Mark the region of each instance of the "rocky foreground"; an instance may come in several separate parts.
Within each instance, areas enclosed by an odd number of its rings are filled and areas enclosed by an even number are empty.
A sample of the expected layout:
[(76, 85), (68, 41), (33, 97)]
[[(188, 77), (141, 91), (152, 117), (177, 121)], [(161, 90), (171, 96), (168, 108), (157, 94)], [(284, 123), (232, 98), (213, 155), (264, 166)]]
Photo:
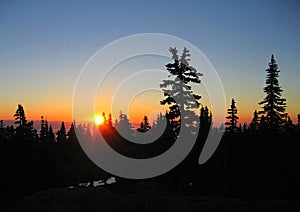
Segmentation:
[(231, 211), (229, 212), (242, 211), (283, 211), (287, 212), (292, 211), (300, 211), (299, 202), (290, 200), (282, 200), (252, 201), (248, 201), (231, 198), (227, 198), (220, 196), (197, 196), (176, 194), (151, 187), (152, 186), (140, 187), (131, 192), (130, 191), (122, 192), (118, 191), (117, 187), (94, 187), (56, 188), (45, 190), (23, 198), (17, 201), (8, 211), (37, 212), (52, 212), (79, 211), (90, 212), (103, 211), (165, 211), (212, 211), (216, 212), (221, 211)]

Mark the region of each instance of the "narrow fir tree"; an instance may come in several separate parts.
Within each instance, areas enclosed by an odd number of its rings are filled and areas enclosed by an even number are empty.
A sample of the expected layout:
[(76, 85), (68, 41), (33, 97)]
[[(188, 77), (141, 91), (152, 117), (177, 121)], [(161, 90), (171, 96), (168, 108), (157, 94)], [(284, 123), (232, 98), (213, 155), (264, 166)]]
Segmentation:
[(46, 120), (45, 120), (43, 116), (41, 116), (41, 124), (40, 137), (40, 141), (43, 142), (47, 141), (48, 135), (48, 124)]
[(238, 119), (239, 119), (237, 115), (237, 112), (238, 110), (235, 104), (236, 103), (234, 99), (235, 98), (232, 98), (231, 105), (232, 106), (228, 109), (227, 110), (228, 116), (226, 117), (228, 120), (229, 121), (224, 124), (228, 126), (227, 129), (227, 131), (231, 133), (235, 133), (237, 131), (238, 127), (237, 128)]
[(265, 116), (267, 125), (272, 129), (277, 129), (281, 127), (283, 123), (283, 118), (287, 115), (285, 114), (286, 104), (286, 99), (285, 99), (281, 97), (282, 93), (283, 90), (282, 90), (278, 80), (280, 70), (279, 70), (273, 55), (271, 57), (271, 61), (269, 64), (269, 68), (266, 70), (267, 74), (266, 81), (266, 86), (264, 87), (264, 91), (266, 94), (265, 98), (260, 102), (259, 101), (259, 105), (262, 105), (262, 110), (258, 113), (266, 115)]

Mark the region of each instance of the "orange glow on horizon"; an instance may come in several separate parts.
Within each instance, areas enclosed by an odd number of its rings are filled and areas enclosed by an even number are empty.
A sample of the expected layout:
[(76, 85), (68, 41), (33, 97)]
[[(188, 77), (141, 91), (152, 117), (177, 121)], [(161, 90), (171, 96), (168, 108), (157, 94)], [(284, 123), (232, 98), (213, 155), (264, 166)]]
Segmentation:
[[(58, 101), (51, 104), (43, 102), (39, 103), (25, 102), (20, 101), (16, 103), (12, 102), (9, 104), (2, 106), (0, 112), (0, 120), (14, 120), (14, 116), (19, 102), (24, 108), (26, 117), (28, 121), (34, 120), (33, 121), (39, 120), (42, 115), (47, 121), (58, 121), (71, 122), (73, 121), (72, 110), (72, 102), (67, 100), (62, 101)], [(160, 93), (154, 93), (151, 97), (140, 95), (133, 100), (130, 105), (126, 107), (118, 103), (114, 110), (107, 104), (96, 105), (97, 110), (94, 114), (101, 114), (105, 112), (107, 118), (109, 113), (112, 113), (113, 124), (115, 119), (118, 119), (118, 115), (121, 109), (123, 113), (126, 113), (131, 122), (134, 126), (138, 126), (146, 115), (152, 125), (152, 120), (156, 117), (160, 110), (164, 116), (167, 106), (162, 106), (158, 103), (161, 98)], [(261, 108), (254, 102), (239, 101), (237, 97), (238, 117), (239, 117), (238, 124), (250, 123), (253, 117), (254, 110), (261, 110)], [(296, 123), (299, 106), (298, 102), (290, 100), (287, 109), (287, 111), (294, 123)], [(218, 125), (221, 122), (225, 120), (225, 116), (224, 119), (217, 119), (214, 124)], [(95, 117), (91, 116), (89, 121), (96, 123)], [(109, 98), (107, 96), (105, 100), (101, 99), (105, 103), (109, 102)], [(226, 109), (228, 109), (230, 105), (228, 100)]]

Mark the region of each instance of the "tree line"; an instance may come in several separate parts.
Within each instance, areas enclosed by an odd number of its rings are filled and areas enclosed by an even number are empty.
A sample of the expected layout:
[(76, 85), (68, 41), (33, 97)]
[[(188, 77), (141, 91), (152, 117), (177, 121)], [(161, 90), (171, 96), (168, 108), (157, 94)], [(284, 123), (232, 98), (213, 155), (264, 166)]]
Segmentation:
[[(126, 114), (120, 112), (118, 118), (113, 122), (111, 114), (107, 115), (103, 112), (104, 123), (95, 129), (87, 125), (72, 123), (71, 127), (67, 130), (63, 121), (58, 132), (53, 132), (53, 128), (42, 115), (40, 130), (34, 129), (32, 121), (27, 121), (23, 106), (19, 104), (14, 115), (16, 126), (4, 126), (4, 122), (0, 121), (0, 141), (3, 161), (12, 154), (15, 158), (30, 157), (24, 161), (24, 167), (31, 167), (23, 173), (27, 177), (22, 186), (30, 186), (30, 179), (35, 179), (40, 183), (32, 190), (36, 190), (46, 187), (75, 183), (79, 180), (87, 180), (100, 175), (110, 175), (94, 165), (83, 152), (78, 141), (78, 137), (91, 141), (91, 149), (98, 139), (95, 132), (100, 130), (109, 145), (121, 154), (135, 158), (149, 158), (161, 154), (169, 149), (180, 136), (180, 132), (185, 129), (192, 135), (196, 136), (196, 142), (190, 154), (174, 169), (156, 179), (166, 185), (178, 191), (200, 194), (221, 194), (246, 198), (261, 198), (282, 197), (296, 198), (295, 193), (300, 191), (298, 179), (300, 175), (298, 172), (300, 160), (299, 154), (300, 148), (299, 140), (300, 136), (300, 113), (295, 124), (286, 112), (286, 100), (282, 96), (282, 89), (279, 84), (279, 70), (273, 54), (266, 70), (266, 85), (263, 90), (265, 98), (257, 104), (262, 105), (259, 111), (254, 111), (251, 123), (239, 123), (237, 102), (233, 97), (227, 113), (225, 126), (214, 127), (212, 121), (213, 114), (208, 107), (200, 104), (201, 96), (193, 92), (191, 84), (200, 84), (202, 74), (190, 65), (190, 54), (188, 49), (184, 48), (180, 56), (176, 48), (169, 48), (172, 58), (172, 62), (167, 64), (166, 68), (171, 75), (160, 84), (165, 97), (159, 103), (169, 106), (169, 110), (164, 114), (160, 113), (154, 122), (150, 123), (147, 116), (144, 116), (138, 129), (133, 128)], [(222, 134), (221, 142), (213, 156), (203, 165), (198, 165), (198, 159), (203, 146), (209, 133), (213, 135)], [(160, 135), (155, 142), (142, 145), (137, 144), (154, 135)], [(12, 161), (6, 160), (12, 166), (16, 166)], [(19, 176), (18, 171), (13, 171), (14, 175)], [(48, 180), (46, 184), (42, 179), (41, 176)], [(129, 141), (136, 139), (136, 144)], [(194, 112), (199, 110), (199, 115)], [(160, 126), (164, 126), (163, 131)], [(24, 145), (29, 147), (24, 149)]]
[[(182, 121), (192, 129), (194, 124), (198, 124), (202, 132), (204, 128), (210, 129), (211, 125), (212, 115), (208, 108), (202, 105), (200, 109), (200, 113), (199, 118), (194, 111), (199, 110), (201, 96), (194, 93), (189, 83), (194, 83), (198, 84), (201, 82), (200, 77), (203, 74), (197, 72), (195, 68), (189, 65), (190, 57), (189, 49), (184, 48), (180, 57), (176, 48), (170, 48), (169, 50), (172, 55), (174, 62), (166, 65), (166, 68), (170, 74), (168, 79), (163, 81), (160, 85), (165, 97), (160, 103), (169, 105), (169, 110), (163, 115), (159, 114), (156, 121), (151, 124), (145, 115), (137, 132), (146, 133), (151, 129), (152, 133), (156, 133), (154, 129), (166, 119), (167, 129), (173, 136), (175, 140), (179, 134)], [(266, 85), (263, 90), (266, 95), (264, 99), (258, 103), (263, 108), (259, 111), (254, 111), (251, 123), (238, 124), (238, 109), (236, 105), (236, 100), (232, 98), (231, 105), (227, 112), (225, 134), (234, 134), (246, 131), (256, 133), (260, 131), (276, 132), (291, 131), (298, 131), (300, 123), (300, 114), (298, 114), (297, 124), (294, 124), (289, 115), (285, 112), (286, 108), (286, 99), (282, 98), (282, 89), (279, 83), (279, 70), (273, 54), (267, 70)], [(63, 121), (59, 130), (54, 133), (51, 125), (48, 125), (48, 121), (41, 115), (40, 130), (33, 129), (33, 121), (27, 121), (23, 106), (19, 104), (14, 115), (16, 128), (13, 125), (5, 127), (4, 121), (0, 119), (0, 141), (6, 141), (23, 140), (27, 142), (64, 142), (74, 140), (74, 128), (77, 127), (74, 120), (68, 132)], [(103, 128), (110, 130), (114, 128), (118, 131), (132, 136), (136, 133), (127, 116), (120, 111), (118, 119), (113, 123), (111, 113), (107, 118), (103, 111), (104, 124)], [(88, 126), (79, 124), (79, 132), (89, 135), (93, 129)], [(181, 111), (185, 111), (184, 117), (181, 116)]]

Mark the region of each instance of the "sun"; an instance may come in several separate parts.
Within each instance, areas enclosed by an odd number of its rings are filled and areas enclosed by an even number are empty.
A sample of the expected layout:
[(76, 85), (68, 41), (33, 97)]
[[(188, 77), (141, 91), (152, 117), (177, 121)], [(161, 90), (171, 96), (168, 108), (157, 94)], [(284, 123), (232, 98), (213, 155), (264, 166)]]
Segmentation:
[(96, 125), (102, 125), (104, 122), (104, 118), (101, 116), (95, 116), (95, 121)]

